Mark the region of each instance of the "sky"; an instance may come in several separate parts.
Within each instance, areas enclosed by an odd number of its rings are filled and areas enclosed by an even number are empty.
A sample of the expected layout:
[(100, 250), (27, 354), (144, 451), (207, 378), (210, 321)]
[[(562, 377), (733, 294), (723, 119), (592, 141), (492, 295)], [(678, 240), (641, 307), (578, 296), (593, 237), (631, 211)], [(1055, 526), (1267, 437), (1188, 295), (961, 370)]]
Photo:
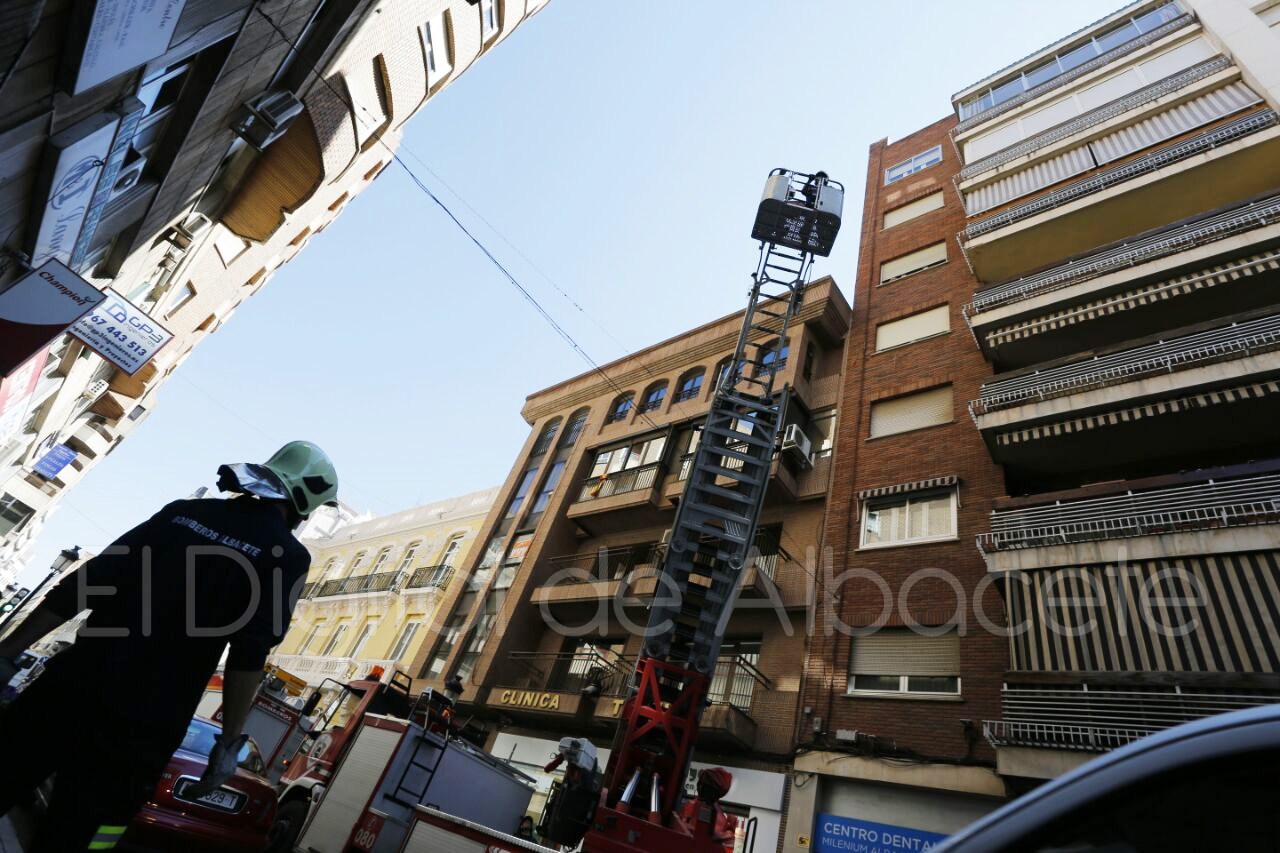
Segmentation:
[[(949, 114), (951, 93), (1118, 9), (1122, 0), (1076, 0), (1071, 3), (982, 0), (647, 0), (552, 0), (543, 10), (427, 104), (408, 126), (401, 155), (599, 365), (742, 308), (758, 254), (749, 232), (765, 178), (774, 167), (827, 172), (847, 187), (844, 226), (833, 254), (815, 265), (852, 295), (868, 145), (902, 137)], [(158, 394), (159, 405), (144, 423), (64, 497), (36, 542), (23, 582), (37, 581), (63, 547), (100, 548), (165, 504), (213, 481), (222, 462), (263, 460), (288, 439), (305, 438), (323, 446), (338, 466), (342, 500), (378, 515), (502, 483), (529, 431), (518, 412), (528, 394), (590, 369), (460, 231), (393, 165), (214, 335), (206, 339)]]

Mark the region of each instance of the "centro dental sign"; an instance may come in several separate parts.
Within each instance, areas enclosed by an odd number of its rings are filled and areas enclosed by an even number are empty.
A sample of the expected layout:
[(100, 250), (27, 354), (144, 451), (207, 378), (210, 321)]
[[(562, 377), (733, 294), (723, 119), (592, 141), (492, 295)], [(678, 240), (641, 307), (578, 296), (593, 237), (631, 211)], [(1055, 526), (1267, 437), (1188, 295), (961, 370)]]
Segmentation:
[(929, 850), (945, 839), (945, 835), (912, 828), (885, 824), (822, 813), (818, 815), (814, 847), (818, 851), (830, 851), (841, 853), (916, 853)]

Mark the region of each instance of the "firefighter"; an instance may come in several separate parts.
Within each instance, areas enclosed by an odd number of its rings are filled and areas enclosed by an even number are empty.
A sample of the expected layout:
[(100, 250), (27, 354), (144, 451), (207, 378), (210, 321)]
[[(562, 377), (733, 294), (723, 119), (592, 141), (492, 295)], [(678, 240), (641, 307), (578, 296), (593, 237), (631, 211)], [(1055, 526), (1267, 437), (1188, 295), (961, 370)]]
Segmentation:
[(180, 500), (169, 504), (61, 582), (0, 647), (2, 663), (86, 608), (92, 611), (74, 646), (50, 660), (43, 675), (0, 717), (0, 740), (7, 752), (0, 780), (0, 816), (23, 801), (51, 774), (56, 774), (48, 814), (34, 841), (33, 853), (112, 849), (136, 812), (147, 801), (183, 737), (206, 685), (225, 652), (222, 731), (212, 748), (204, 776), (187, 795), (198, 796), (231, 779), (246, 738), (242, 731), (270, 649), (282, 640), (311, 560), (292, 532), (313, 510), (336, 501), (337, 475), (329, 458), (314, 444), (297, 440), (285, 445), (263, 464), (239, 463), (219, 467), (219, 487), (233, 495), (223, 499)]

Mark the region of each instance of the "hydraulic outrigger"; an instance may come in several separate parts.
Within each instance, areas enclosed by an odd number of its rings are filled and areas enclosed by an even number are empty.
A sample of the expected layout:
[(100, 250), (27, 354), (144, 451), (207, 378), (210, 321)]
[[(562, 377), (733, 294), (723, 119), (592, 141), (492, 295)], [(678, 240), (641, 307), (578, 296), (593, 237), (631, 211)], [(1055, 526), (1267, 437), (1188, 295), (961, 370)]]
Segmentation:
[(716, 389), (673, 524), (642, 648), (601, 787), (596, 784), (589, 755), (573, 762), (541, 825), (545, 838), (570, 846), (583, 839), (585, 853), (636, 853), (657, 851), (719, 853), (732, 848), (732, 833), (717, 801), (728, 789), (710, 778), (692, 804), (680, 809), (693, 748), (721, 644), (723, 624), (734, 603), (760, 518), (790, 389), (774, 387), (780, 360), (768, 347), (781, 347), (801, 306), (815, 256), (828, 256), (840, 226), (844, 188), (821, 171), (811, 176), (777, 168), (769, 175), (751, 236), (761, 241), (759, 260), (734, 356)]

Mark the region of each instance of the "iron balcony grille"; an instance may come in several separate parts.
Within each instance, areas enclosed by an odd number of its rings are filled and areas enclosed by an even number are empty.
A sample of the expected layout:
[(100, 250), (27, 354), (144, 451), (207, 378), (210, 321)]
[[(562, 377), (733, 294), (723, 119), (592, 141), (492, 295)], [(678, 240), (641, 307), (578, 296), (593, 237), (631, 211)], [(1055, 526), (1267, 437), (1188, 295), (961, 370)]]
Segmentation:
[(300, 594), (300, 599), (305, 599), (310, 598), (320, 585), (320, 582), (309, 582), (304, 584)]
[(970, 413), (975, 416), (1021, 405), (1029, 401), (1044, 400), (1134, 380), (1155, 374), (1161, 374), (1273, 350), (1280, 348), (1280, 315), (1274, 315), (1156, 343), (999, 382), (982, 386), (980, 399), (970, 402)]
[(421, 567), (415, 570), (406, 584), (406, 588), (446, 588), (454, 573), (454, 569), (449, 565), (439, 565)]
[(979, 534), (977, 544), (983, 553), (1028, 549), (1074, 543), (1176, 533), (1187, 531), (1280, 523), (1280, 473), (1254, 477), (1201, 483), (1100, 498), (1058, 502), (1048, 505), (1023, 509), (995, 511), (991, 514), (991, 532)]
[(652, 488), (657, 481), (661, 463), (654, 463), (641, 467), (619, 471), (600, 477), (588, 478), (582, 485), (578, 499), (579, 502), (583, 502), (644, 489)]
[(697, 398), (701, 392), (701, 385), (679, 390), (674, 396), (674, 402), (681, 402)]
[(656, 543), (641, 544), (599, 549), (591, 552), (553, 557), (547, 561), (556, 572), (566, 569), (577, 569), (591, 577), (569, 575), (560, 583), (585, 583), (591, 580), (601, 581), (619, 579), (638, 566), (654, 564), (658, 557), (658, 547)]
[(1232, 66), (1231, 60), (1224, 56), (1219, 56), (1160, 80), (1155, 83), (1026, 139), (1018, 143), (965, 166), (956, 177), (957, 183), (996, 168), (1128, 112), (1195, 83)]
[(1280, 117), (1272, 109), (1262, 109), (1238, 119), (1187, 139), (1159, 149), (1130, 162), (1108, 169), (1022, 204), (970, 224), (963, 233), (970, 240), (1087, 196), (1153, 172), (1274, 126), (1280, 123)]
[(1130, 268), (1158, 259), (1224, 240), (1232, 236), (1264, 227), (1280, 220), (1280, 196), (1272, 196), (1214, 215), (1063, 264), (1040, 273), (1000, 284), (977, 293), (970, 304), (964, 307), (966, 319), (983, 311), (1057, 290), (1119, 270)]
[(708, 700), (711, 704), (729, 705), (749, 717), (753, 700), (757, 692), (773, 690), (771, 681), (759, 671), (752, 660), (745, 654), (718, 660), (708, 691)]
[(588, 687), (599, 687), (599, 696), (625, 696), (635, 663), (635, 657), (598, 649), (587, 649), (560, 653), (512, 652), (509, 659), (524, 673), (517, 680), (524, 683), (506, 685), (517, 688), (567, 693), (580, 693)]
[(1200, 691), (1185, 691), (1180, 688), (1131, 690), (1093, 689), (1086, 686), (1052, 688), (1006, 687), (1002, 690), (1004, 720), (984, 722), (984, 733), (993, 746), (1028, 746), (1094, 751), (1106, 751), (1176, 725), (1235, 710), (1280, 702), (1280, 692), (1259, 692), (1247, 694)]
[[(1083, 64), (1017, 96), (961, 121), (952, 132), (953, 137), (1064, 86), (1131, 53), (1141, 49), (1194, 22), (1194, 16), (1187, 14), (1171, 20), (1159, 27), (1088, 61)], [(1007, 71), (1026, 61), (1027, 58), (998, 72), (987, 79), (994, 80)]]
[(345, 594), (352, 594), (389, 591), (400, 572), (391, 571), (327, 581), (322, 583), (316, 595), (321, 597)]

